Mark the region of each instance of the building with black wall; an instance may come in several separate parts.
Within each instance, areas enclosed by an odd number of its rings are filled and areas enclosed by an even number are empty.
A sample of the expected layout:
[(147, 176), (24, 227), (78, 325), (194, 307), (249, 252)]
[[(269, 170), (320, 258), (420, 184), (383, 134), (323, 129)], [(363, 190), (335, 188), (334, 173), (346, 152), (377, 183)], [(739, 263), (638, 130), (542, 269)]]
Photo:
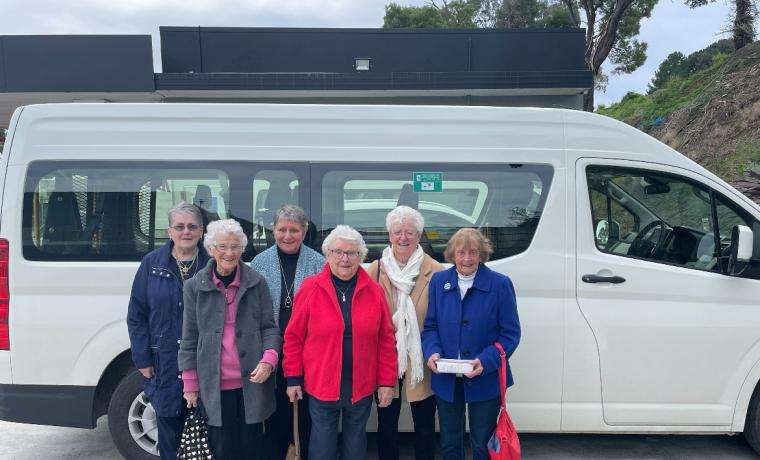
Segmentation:
[(583, 95), (593, 84), (592, 74), (584, 67), (585, 33), (583, 29), (328, 29), (161, 27), (161, 72), (155, 73), (150, 36), (127, 35), (59, 36), (0, 36), (0, 126), (5, 126), (16, 106), (35, 103), (85, 101), (140, 102), (233, 102), (421, 104), (564, 107), (581, 109)]

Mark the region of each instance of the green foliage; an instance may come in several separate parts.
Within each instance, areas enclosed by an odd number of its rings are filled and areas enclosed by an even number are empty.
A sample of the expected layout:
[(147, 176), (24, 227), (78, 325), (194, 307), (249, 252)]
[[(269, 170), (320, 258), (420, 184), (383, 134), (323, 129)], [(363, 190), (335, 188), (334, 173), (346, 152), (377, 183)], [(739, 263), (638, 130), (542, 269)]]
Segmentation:
[(686, 57), (683, 53), (677, 52), (671, 53), (660, 65), (651, 83), (649, 84), (647, 93), (650, 94), (659, 89), (672, 77), (680, 77), (685, 78), (698, 71), (708, 68), (713, 65), (717, 55), (721, 54), (726, 55), (733, 53), (733, 45), (729, 39), (725, 39), (714, 43), (706, 48), (693, 53)]
[(647, 43), (632, 39), (621, 37), (618, 39), (619, 45), (612, 49), (610, 55), (610, 61), (616, 65), (611, 72), (615, 74), (631, 73), (640, 67), (645, 62), (647, 57), (646, 52), (648, 47)]
[[(394, 3), (386, 4), (383, 28), (470, 28), (481, 27), (486, 28), (497, 27), (502, 28), (506, 27), (517, 28), (533, 27), (544, 28), (577, 27), (564, 4), (556, 0), (455, 0), (451, 1), (432, 2), (424, 6), (404, 6)], [(573, 4), (576, 17), (578, 13), (577, 5)]]
[[(610, 52), (609, 59), (611, 63), (615, 65), (612, 72), (616, 74), (630, 73), (642, 66), (646, 59), (647, 44), (636, 39), (640, 32), (641, 19), (650, 18), (652, 10), (659, 0), (634, 0), (623, 15), (618, 27), (615, 42)], [(602, 0), (597, 6), (597, 14), (602, 16), (599, 24), (603, 25), (607, 23), (614, 9), (615, 0)]]
[[(549, 3), (541, 12), (540, 16), (536, 21), (534, 25), (535, 27), (546, 28), (564, 28), (577, 27), (572, 20), (571, 14), (568, 10), (567, 6), (561, 3)], [(573, 13), (576, 18), (578, 14), (578, 9), (577, 4), (573, 3)]]
[(390, 3), (385, 6), (385, 12), (383, 28), (445, 28), (446, 25), (438, 9), (432, 6), (413, 7), (409, 6), (402, 6), (394, 3)]
[(656, 71), (654, 76), (648, 87), (647, 93), (650, 94), (664, 86), (664, 84), (672, 78), (678, 76), (682, 77), (686, 75), (685, 66), (686, 56), (682, 53), (677, 51), (668, 55), (666, 59), (662, 62)]
[(621, 101), (610, 106), (600, 106), (597, 112), (620, 120), (642, 129), (666, 118), (667, 116), (685, 106), (696, 98), (701, 95), (704, 90), (715, 78), (715, 74), (721, 71), (726, 58), (723, 54), (715, 55), (713, 64), (708, 68), (695, 72), (685, 78), (678, 76), (672, 76), (662, 88), (649, 95), (644, 95), (631, 92), (625, 95)]
[(740, 177), (750, 170), (756, 171), (760, 171), (760, 139), (747, 137), (738, 140), (735, 152), (731, 153), (722, 152), (722, 154), (715, 156), (705, 164), (705, 167), (720, 177)]
[(499, 7), (495, 16), (497, 27), (512, 28), (520, 28), (535, 27), (538, 19), (542, 16), (548, 5), (545, 1), (537, 0), (504, 0)]
[(422, 6), (402, 6), (395, 3), (386, 4), (383, 28), (474, 28), (478, 26), (475, 21), (480, 2), (471, 0), (456, 0), (446, 3), (441, 6), (434, 4)]

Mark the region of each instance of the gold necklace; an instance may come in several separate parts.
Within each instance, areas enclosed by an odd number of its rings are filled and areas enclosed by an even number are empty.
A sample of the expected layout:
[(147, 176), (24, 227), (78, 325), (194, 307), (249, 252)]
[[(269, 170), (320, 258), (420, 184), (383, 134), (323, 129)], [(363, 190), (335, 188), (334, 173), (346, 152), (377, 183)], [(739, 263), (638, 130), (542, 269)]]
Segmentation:
[(197, 260), (198, 254), (197, 250), (195, 254), (189, 265), (185, 265), (180, 262), (179, 258), (175, 257), (175, 261), (183, 281), (188, 279), (192, 268), (195, 264)]

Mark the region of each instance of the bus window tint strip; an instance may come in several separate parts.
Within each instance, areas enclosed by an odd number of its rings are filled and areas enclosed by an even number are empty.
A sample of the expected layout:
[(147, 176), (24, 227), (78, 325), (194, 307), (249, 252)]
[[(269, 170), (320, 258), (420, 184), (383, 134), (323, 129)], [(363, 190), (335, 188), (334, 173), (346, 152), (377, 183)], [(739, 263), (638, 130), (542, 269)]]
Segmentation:
[[(318, 207), (322, 210), (319, 232), (322, 239), (338, 224), (350, 225), (361, 232), (369, 249), (367, 260), (377, 259), (388, 242), (385, 215), (397, 205), (407, 205), (420, 211), (425, 220), (425, 230), (420, 242), (424, 250), (437, 260), (443, 261), (443, 254), (449, 238), (459, 229), (465, 227), (477, 227), (492, 240), (494, 247), (493, 258), (502, 258), (521, 253), (528, 248), (538, 225), (552, 178), (552, 168), (546, 165), (403, 164), (399, 165), (357, 164), (315, 166), (313, 175), (321, 179), (321, 189), (311, 197), (321, 197)], [(422, 170), (443, 172), (442, 190), (438, 192), (414, 192), (411, 173)]]
[[(304, 242), (319, 251), (322, 239), (337, 224), (352, 225), (363, 234), (370, 250), (368, 261), (377, 258), (388, 243), (385, 215), (399, 203), (420, 209), (427, 223), (421, 244), (430, 255), (441, 261), (447, 241), (460, 227), (478, 227), (494, 242), (494, 258), (508, 257), (525, 251), (531, 243), (548, 194), (553, 172), (551, 166), (531, 164), (438, 164), (408, 163), (401, 165), (362, 163), (235, 162), (231, 161), (168, 162), (45, 161), (32, 163), (27, 174), (23, 210), (23, 254), (27, 260), (96, 261), (138, 261), (149, 251), (167, 242), (168, 210), (181, 201), (198, 204), (202, 209), (204, 225), (216, 219), (233, 218), (240, 222), (250, 239), (242, 260), (249, 261), (257, 254), (274, 244), (272, 226), (274, 214), (281, 205), (291, 203), (301, 206), (313, 220)], [(415, 171), (440, 171), (443, 175), (442, 192), (413, 192), (411, 174)]]

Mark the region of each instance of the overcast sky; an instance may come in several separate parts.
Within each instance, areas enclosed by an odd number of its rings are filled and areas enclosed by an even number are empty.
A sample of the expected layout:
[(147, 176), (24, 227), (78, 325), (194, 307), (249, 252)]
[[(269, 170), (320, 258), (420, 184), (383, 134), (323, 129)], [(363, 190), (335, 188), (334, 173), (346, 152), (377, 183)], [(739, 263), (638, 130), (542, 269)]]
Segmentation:
[[(160, 72), (159, 45), (159, 26), (227, 26), (250, 27), (381, 27), (387, 0), (125, 0), (0, 0), (0, 34), (149, 34), (153, 36), (155, 70)], [(648, 60), (642, 68), (630, 75), (611, 75), (606, 93), (597, 93), (597, 102), (607, 104), (616, 102), (629, 91), (643, 92), (659, 64), (670, 52), (679, 51), (688, 54), (728, 35), (723, 32), (729, 29), (731, 8), (724, 0), (692, 11), (677, 0), (660, 0), (651, 17), (642, 23), (641, 39), (649, 43)], [(399, 4), (414, 5), (425, 4), (426, 0), (396, 0)]]

